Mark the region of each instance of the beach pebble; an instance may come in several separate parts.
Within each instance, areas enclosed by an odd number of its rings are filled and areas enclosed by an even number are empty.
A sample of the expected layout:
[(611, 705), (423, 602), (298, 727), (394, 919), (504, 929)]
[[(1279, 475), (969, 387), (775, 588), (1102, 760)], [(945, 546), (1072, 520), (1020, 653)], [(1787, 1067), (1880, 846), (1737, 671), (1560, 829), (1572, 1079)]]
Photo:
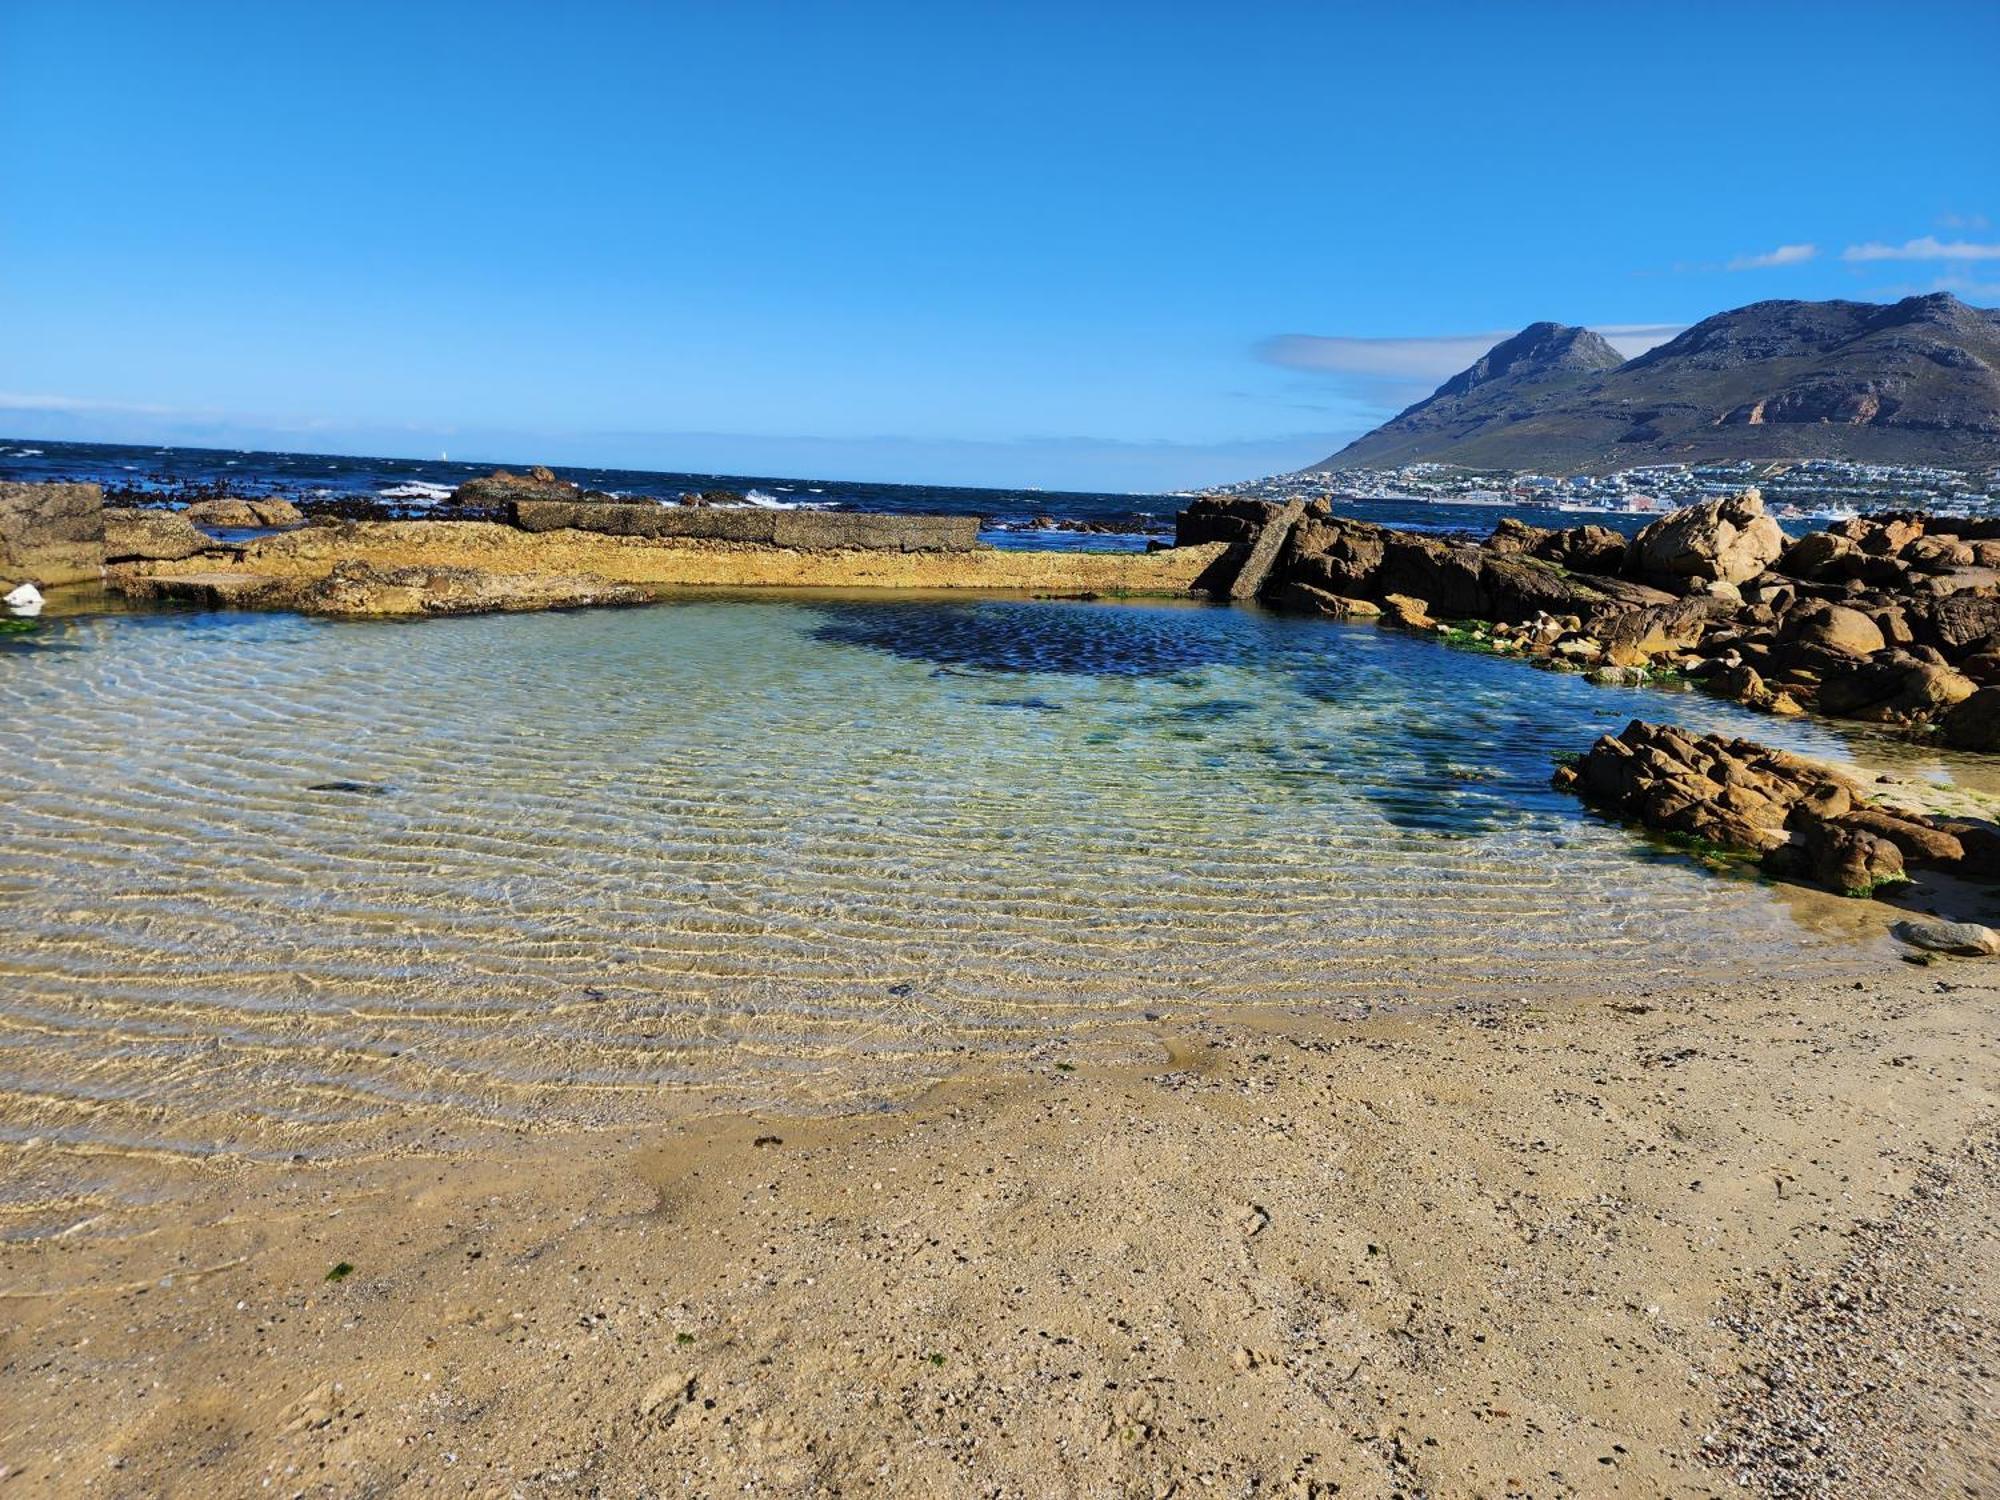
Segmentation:
[(1982, 924), (1911, 920), (1895, 923), (1891, 930), (1894, 937), (1907, 944), (1924, 950), (1967, 956), (2000, 956), (2000, 934)]

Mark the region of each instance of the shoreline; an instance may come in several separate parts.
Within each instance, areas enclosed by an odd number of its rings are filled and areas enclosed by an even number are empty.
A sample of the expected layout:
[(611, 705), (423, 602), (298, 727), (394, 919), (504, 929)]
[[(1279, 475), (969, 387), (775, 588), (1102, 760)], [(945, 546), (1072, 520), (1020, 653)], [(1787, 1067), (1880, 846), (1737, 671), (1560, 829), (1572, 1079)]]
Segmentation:
[[(494, 1141), (473, 1154), (409, 1154), (324, 1166), (152, 1166), (168, 1196), (70, 1234), (0, 1248), (1, 1364), (12, 1392), (0, 1457), (21, 1480), (101, 1474), (106, 1493), (150, 1493), (188, 1483), (311, 1495), (464, 1484), (481, 1493), (864, 1490), (890, 1495), (1171, 1493), (1212, 1484), (1306, 1494), (1708, 1494), (1734, 1486), (1707, 1435), (1759, 1420), (1759, 1370), (1780, 1353), (1730, 1322), (1767, 1287), (1823, 1281), (1851, 1252), (1854, 1231), (1920, 1199), (1924, 1173), (2000, 1116), (1995, 984), (1975, 965), (1925, 971), (1857, 954), (1849, 976), (1759, 978), (1342, 1022), (1296, 1008), (1199, 1008), (1047, 1042), (1026, 1065), (959, 1072), (903, 1106), (822, 1117), (691, 1113), (678, 1124)], [(1955, 1409), (1933, 1402), (1884, 1439), (1905, 1474), (2000, 1461), (1968, 1428), (1937, 1449)], [(1957, 1177), (1965, 1214), (2000, 1205), (1988, 1152)], [(1882, 1487), (1768, 1493), (1903, 1494), (1885, 1468)]]

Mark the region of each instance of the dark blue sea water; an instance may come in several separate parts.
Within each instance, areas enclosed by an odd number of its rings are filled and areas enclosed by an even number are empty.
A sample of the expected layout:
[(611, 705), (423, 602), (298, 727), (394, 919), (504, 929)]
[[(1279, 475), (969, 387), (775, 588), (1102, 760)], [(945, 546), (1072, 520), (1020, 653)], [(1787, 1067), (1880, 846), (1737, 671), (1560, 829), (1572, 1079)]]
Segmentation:
[[(1000, 546), (1075, 547), (1097, 550), (1138, 549), (1150, 539), (1171, 535), (1174, 513), (1186, 504), (1186, 496), (973, 488), (803, 478), (553, 466), (558, 474), (589, 489), (667, 499), (719, 487), (744, 493), (753, 504), (897, 513), (974, 513), (984, 518), (986, 541)], [(0, 480), (99, 482), (109, 490), (173, 496), (225, 483), (233, 494), (282, 496), (297, 501), (330, 500), (378, 501), (415, 515), (439, 503), (461, 482), (496, 468), (494, 463), (64, 442), (0, 438)], [(1487, 533), (1503, 515), (1515, 514), (1543, 525), (1576, 524), (1588, 520), (1633, 532), (1646, 517), (1411, 501), (1354, 500), (1339, 504), (1344, 513), (1407, 529)], [(518, 471), (531, 466), (532, 459), (506, 465)]]

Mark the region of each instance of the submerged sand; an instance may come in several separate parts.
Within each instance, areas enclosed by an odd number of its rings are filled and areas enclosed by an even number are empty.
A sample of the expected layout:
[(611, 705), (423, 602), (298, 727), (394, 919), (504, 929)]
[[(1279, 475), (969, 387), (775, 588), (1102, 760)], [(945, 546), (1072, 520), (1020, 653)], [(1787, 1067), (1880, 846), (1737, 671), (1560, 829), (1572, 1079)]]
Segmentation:
[[(1995, 1211), (2000, 982), (1974, 962), (1914, 967), (1867, 948), (1843, 975), (1468, 1006), (1445, 1014), (1338, 1021), (1305, 1009), (1165, 1012), (1046, 1045), (1031, 1063), (984, 1064), (902, 1107), (839, 1118), (696, 1116), (664, 1128), (516, 1135), (490, 1147), (326, 1165), (107, 1161), (155, 1196), (105, 1205), (71, 1231), (0, 1249), (0, 1453), (10, 1493), (231, 1494), (1430, 1495), (1989, 1494), (2000, 1484)], [(37, 1143), (9, 1152), (16, 1183), (66, 1180), (78, 1162)]]

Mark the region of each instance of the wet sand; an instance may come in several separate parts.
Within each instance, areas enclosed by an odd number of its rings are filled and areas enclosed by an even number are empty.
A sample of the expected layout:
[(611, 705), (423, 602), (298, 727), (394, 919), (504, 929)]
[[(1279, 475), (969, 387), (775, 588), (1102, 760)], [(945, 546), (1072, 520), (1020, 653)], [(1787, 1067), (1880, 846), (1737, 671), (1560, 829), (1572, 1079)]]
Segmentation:
[[(2000, 1482), (1993, 1343), (2000, 982), (1976, 963), (1905, 964), (1871, 946), (1843, 978), (1626, 987), (1615, 993), (1340, 1022), (1306, 1008), (1169, 1011), (1043, 1043), (1029, 1059), (979, 1063), (904, 1107), (845, 1117), (701, 1116), (646, 1129), (518, 1131), (475, 1152), (415, 1150), (337, 1165), (105, 1160), (104, 1173), (154, 1196), (103, 1208), (71, 1231), (0, 1249), (0, 1452), (10, 1494), (682, 1494), (1487, 1496), (1786, 1494), (1990, 1494)], [(18, 1210), (77, 1171), (75, 1156), (36, 1144), (7, 1152)]]

